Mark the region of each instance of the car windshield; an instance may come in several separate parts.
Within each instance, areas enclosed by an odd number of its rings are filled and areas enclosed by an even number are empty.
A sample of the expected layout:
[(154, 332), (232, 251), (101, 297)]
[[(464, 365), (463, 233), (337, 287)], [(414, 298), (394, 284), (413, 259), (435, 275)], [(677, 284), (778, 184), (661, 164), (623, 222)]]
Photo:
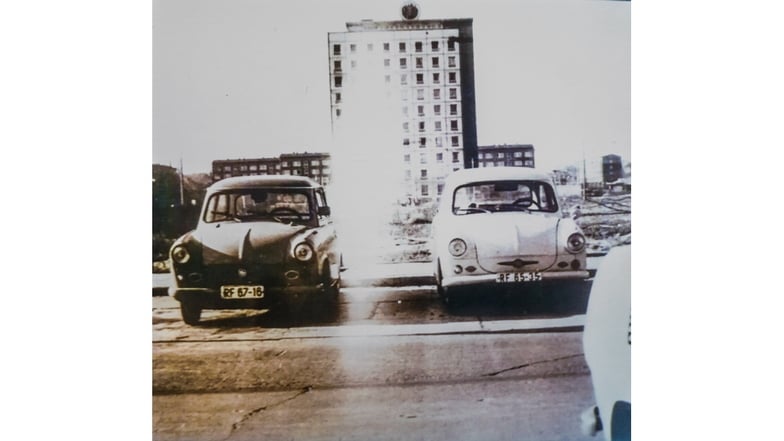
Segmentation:
[(558, 211), (557, 201), (552, 187), (549, 183), (542, 181), (508, 181), (479, 182), (460, 186), (455, 191), (452, 206), (452, 213), (459, 215), (508, 211), (531, 212), (542, 212), (553, 213)]
[(207, 202), (204, 217), (205, 222), (217, 222), (231, 220), (239, 222), (265, 220), (274, 220), (282, 222), (288, 222), (305, 221), (311, 219), (310, 200), (307, 193), (303, 190), (274, 188), (268, 189), (253, 188), (214, 193)]

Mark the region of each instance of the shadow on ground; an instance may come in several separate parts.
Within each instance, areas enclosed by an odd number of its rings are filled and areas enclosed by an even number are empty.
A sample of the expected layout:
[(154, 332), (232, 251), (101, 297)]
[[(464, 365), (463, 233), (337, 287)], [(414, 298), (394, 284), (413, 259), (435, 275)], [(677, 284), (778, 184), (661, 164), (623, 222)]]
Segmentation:
[(467, 288), (450, 291), (448, 300), (444, 302), (447, 313), (456, 316), (481, 316), (483, 320), (511, 318), (548, 318), (581, 314), (586, 312), (591, 283), (587, 282), (565, 285), (534, 285), (530, 287), (493, 287)]
[(222, 329), (262, 327), (263, 328), (287, 328), (321, 326), (335, 324), (339, 316), (339, 306), (329, 310), (318, 310), (307, 308), (256, 310), (222, 310), (217, 317), (205, 314), (197, 326), (201, 328), (211, 328)]

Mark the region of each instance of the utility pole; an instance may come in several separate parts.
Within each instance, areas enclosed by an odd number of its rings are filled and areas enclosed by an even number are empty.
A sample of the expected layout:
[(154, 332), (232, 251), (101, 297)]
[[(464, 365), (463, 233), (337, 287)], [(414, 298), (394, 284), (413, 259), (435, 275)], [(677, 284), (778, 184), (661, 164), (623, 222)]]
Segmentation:
[(183, 167), (182, 158), (180, 158), (179, 180), (180, 194), (180, 207), (184, 206), (184, 188)]
[(582, 195), (582, 199), (584, 200), (586, 199), (587, 177), (587, 176), (585, 153), (583, 149), (583, 174)]

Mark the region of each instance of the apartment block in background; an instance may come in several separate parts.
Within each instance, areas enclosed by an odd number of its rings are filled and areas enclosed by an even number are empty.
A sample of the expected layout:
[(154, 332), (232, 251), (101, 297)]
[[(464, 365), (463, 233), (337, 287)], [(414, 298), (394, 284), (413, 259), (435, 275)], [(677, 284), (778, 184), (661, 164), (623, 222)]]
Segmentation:
[(212, 164), (212, 178), (213, 182), (226, 178), (236, 176), (271, 175), (291, 175), (308, 176), (323, 185), (329, 184), (331, 175), (330, 166), (330, 155), (326, 153), (290, 153), (282, 154), (276, 158), (235, 159), (219, 160), (214, 160)]
[[(436, 198), (442, 190), (444, 178), (456, 169), (478, 167), (474, 79), (472, 19), (417, 19), (418, 13), (410, 14), (412, 5), (406, 5), (400, 21), (380, 21), (366, 20), (346, 23), (347, 32), (328, 33), (329, 73), (333, 138), (340, 144), (361, 133), (361, 140), (346, 148), (353, 155), (361, 155), (373, 148), (383, 149), (367, 156), (382, 159), (386, 167), (394, 167), (393, 182), (413, 197)], [(359, 179), (361, 175), (347, 173), (350, 177)]]
[(534, 152), (534, 146), (530, 144), (506, 144), (500, 145), (479, 146), (478, 151), (478, 159), (479, 167), (499, 167), (503, 166), (512, 167), (535, 167)]

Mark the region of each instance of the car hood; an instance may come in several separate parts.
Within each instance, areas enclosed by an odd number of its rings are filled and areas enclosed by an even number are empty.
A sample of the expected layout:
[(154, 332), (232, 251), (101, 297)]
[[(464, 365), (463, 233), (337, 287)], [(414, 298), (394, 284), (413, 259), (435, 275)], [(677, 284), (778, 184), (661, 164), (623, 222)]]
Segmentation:
[[(494, 272), (509, 271), (541, 270), (552, 266), (556, 260), (558, 238), (557, 234), (560, 217), (552, 216), (515, 212), (517, 213), (481, 213), (454, 217), (457, 229), (453, 230), (467, 233), (467, 238), (475, 245), (478, 262), (485, 270)], [(517, 260), (517, 265), (511, 264)]]
[(262, 261), (266, 263), (278, 263), (284, 261), (289, 249), (291, 238), (304, 230), (306, 226), (286, 224), (277, 222), (245, 222), (241, 223), (227, 222), (222, 222), (197, 230), (195, 235), (202, 245), (203, 249), (203, 263), (207, 265), (214, 264), (236, 263), (240, 261)]

